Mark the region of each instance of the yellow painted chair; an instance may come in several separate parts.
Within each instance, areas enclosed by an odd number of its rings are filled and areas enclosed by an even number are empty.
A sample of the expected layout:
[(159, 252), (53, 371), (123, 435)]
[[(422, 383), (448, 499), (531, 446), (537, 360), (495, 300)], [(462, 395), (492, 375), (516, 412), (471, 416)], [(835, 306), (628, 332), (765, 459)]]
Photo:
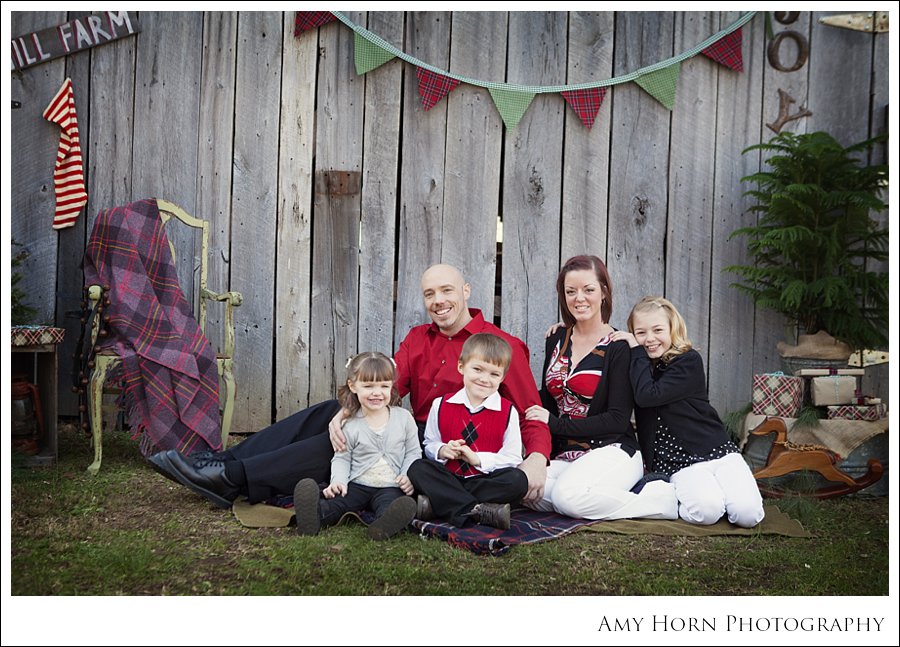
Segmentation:
[[(209, 236), (209, 222), (190, 215), (182, 208), (168, 201), (156, 200), (164, 228), (173, 217), (187, 226), (201, 231), (201, 252), (199, 260), (199, 296), (197, 300), (195, 314), (201, 330), (206, 334), (207, 300), (223, 302), (225, 307), (223, 352), (216, 354), (217, 372), (224, 386), (224, 398), (221, 429), (223, 447), (227, 445), (232, 420), (236, 390), (233, 369), (233, 361), (235, 345), (234, 318), (234, 308), (242, 304), (242, 295), (238, 292), (214, 293), (207, 288)], [(100, 468), (102, 459), (102, 400), (107, 375), (122, 360), (113, 348), (106, 348), (97, 352), (89, 364), (90, 374), (85, 378), (88, 386), (87, 400), (94, 450), (94, 460), (87, 469), (92, 474), (96, 474)], [(93, 302), (92, 309), (97, 309), (103, 297), (102, 287), (98, 285), (91, 285), (87, 287), (89, 301)], [(96, 343), (98, 335), (103, 334), (100, 317), (94, 317), (91, 332), (91, 341)], [(177, 258), (171, 235), (169, 243), (173, 258)]]

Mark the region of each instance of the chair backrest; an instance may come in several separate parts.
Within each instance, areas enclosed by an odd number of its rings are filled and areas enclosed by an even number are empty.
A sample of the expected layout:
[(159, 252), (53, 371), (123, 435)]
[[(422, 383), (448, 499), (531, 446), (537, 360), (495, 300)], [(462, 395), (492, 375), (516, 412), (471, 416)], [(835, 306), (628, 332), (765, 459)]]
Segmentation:
[[(156, 199), (160, 215), (164, 228), (173, 217), (187, 226), (201, 231), (201, 247), (199, 261), (199, 288), (197, 294), (193, 300), (196, 308), (197, 319), (201, 330), (206, 332), (206, 300), (204, 296), (207, 290), (208, 257), (209, 239), (209, 222), (192, 216), (179, 206), (166, 200)], [(175, 247), (170, 234), (169, 244), (173, 259), (177, 261)]]

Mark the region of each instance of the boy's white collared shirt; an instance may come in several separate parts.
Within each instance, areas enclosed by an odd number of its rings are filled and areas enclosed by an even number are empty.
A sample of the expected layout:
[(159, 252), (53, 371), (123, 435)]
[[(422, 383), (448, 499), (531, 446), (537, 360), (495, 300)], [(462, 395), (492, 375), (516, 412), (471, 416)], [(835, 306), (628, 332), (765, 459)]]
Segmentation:
[(472, 405), (467, 390), (464, 388), (447, 398), (447, 402), (451, 403), (464, 404), (471, 413), (475, 413), (483, 408), (496, 411), (501, 411), (501, 397), (498, 391), (496, 391), (485, 399), (480, 406), (476, 407)]

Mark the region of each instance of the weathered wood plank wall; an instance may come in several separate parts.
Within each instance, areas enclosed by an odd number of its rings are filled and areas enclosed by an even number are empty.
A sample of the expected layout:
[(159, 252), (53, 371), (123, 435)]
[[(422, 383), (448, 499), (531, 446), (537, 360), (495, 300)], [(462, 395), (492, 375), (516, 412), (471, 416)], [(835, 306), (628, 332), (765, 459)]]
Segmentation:
[[(441, 258), (441, 239), (444, 205), (448, 112), (449, 101), (439, 101), (428, 111), (424, 111), (418, 92), (414, 74), (407, 68), (404, 72), (401, 166), (400, 170), (396, 307), (394, 338), (395, 349), (411, 327), (424, 322), (427, 317), (423, 311), (419, 277), (433, 260)], [(440, 69), (450, 69), (450, 30), (452, 18), (450, 12), (409, 12), (407, 16), (405, 37), (406, 51), (416, 58), (429, 61)]]
[[(441, 255), (425, 259), (425, 266), (435, 262), (446, 262), (465, 269), (471, 286), (471, 303), (483, 310), (485, 318), (489, 320), (494, 316), (497, 217), (500, 212), (500, 194), (503, 187), (502, 178), (503, 124), (487, 89), (462, 84), (448, 96), (444, 192), (439, 247)], [(450, 48), (450, 72), (476, 78), (502, 79), (506, 76), (508, 16), (505, 12), (481, 13), (453, 13)], [(416, 91), (412, 69), (406, 68), (408, 91)], [(414, 222), (405, 226), (416, 227)]]
[[(543, 363), (543, 340), (547, 325), (557, 314), (554, 279), (559, 267), (560, 210), (562, 187), (562, 166), (565, 105), (558, 95), (539, 94), (534, 99), (516, 129), (505, 134), (503, 205), (502, 298), (501, 319), (506, 330), (524, 340), (532, 350), (531, 364), (534, 375), (538, 375)], [(566, 69), (566, 53), (564, 49), (567, 28), (565, 12), (535, 12), (510, 14), (507, 81), (525, 85), (555, 85), (564, 83)], [(577, 119), (576, 115), (569, 113), (568, 118)]]
[[(734, 278), (720, 270), (728, 265), (747, 263), (748, 257), (745, 242), (738, 239), (729, 241), (728, 237), (735, 228), (756, 223), (755, 213), (747, 211), (752, 202), (735, 189), (741, 179), (759, 168), (759, 154), (742, 155), (739, 143), (758, 141), (761, 129), (763, 76), (765, 36), (763, 22), (756, 20), (744, 26), (742, 37), (744, 45), (744, 75), (736, 75), (726, 69), (718, 69), (718, 92), (716, 104), (715, 182), (712, 193), (712, 242), (709, 334), (707, 362), (710, 400), (730, 408), (737, 408), (741, 402), (740, 395), (752, 391), (752, 374), (746, 371), (747, 364), (753, 365), (754, 339), (752, 328), (754, 304), (730, 286)], [(720, 29), (739, 17), (738, 12), (727, 12), (720, 15)]]
[[(875, 42), (872, 61), (872, 82), (868, 136), (874, 136), (888, 132), (889, 76), (889, 33), (883, 32), (874, 36)], [(889, 364), (885, 363), (867, 369), (862, 385), (864, 393), (887, 393), (889, 382)], [(883, 144), (873, 150), (869, 158), (872, 163), (888, 163), (888, 144)], [(889, 213), (886, 209), (877, 219), (887, 229), (889, 221)], [(888, 261), (876, 266), (879, 271), (888, 271)], [(884, 199), (889, 199), (885, 190)]]
[(236, 342), (239, 347), (252, 349), (250, 355), (243, 357), (240, 379), (243, 388), (238, 388), (233, 425), (238, 430), (251, 428), (260, 420), (268, 420), (272, 410), (273, 343), (275, 336), (275, 253), (276, 235), (282, 55), (282, 16), (276, 13), (250, 12), (240, 14), (238, 22), (236, 56), (234, 134), (231, 229), (231, 286), (244, 294), (244, 302), (240, 309)]
[[(79, 271), (57, 273), (56, 298), (56, 315), (69, 323), (77, 323), (80, 312), (83, 279)], [(79, 257), (83, 254), (83, 243), (85, 232), (90, 230), (85, 218), (79, 217), (73, 228), (73, 236), (58, 236), (57, 265), (60, 259)], [(95, 156), (103, 158), (103, 151), (97, 150), (91, 145), (92, 133), (102, 136), (102, 131), (98, 127), (93, 129), (85, 116), (79, 115), (79, 132), (84, 168), (90, 169)], [(65, 75), (72, 79), (73, 87), (90, 88), (90, 80), (92, 73), (91, 59), (87, 58), (70, 57), (66, 60)], [(59, 400), (57, 407), (57, 411), (70, 411), (77, 405), (77, 397), (71, 390), (67, 381), (62, 388), (57, 388)], [(73, 354), (77, 345), (77, 338), (69, 334), (57, 350), (60, 358), (68, 358)], [(64, 361), (57, 361), (58, 369), (68, 377), (72, 366)], [(90, 105), (100, 87), (83, 94), (84, 101)], [(133, 85), (133, 77), (122, 84), (127, 92)], [(39, 220), (35, 224), (43, 229), (46, 223)], [(128, 60), (128, 53), (124, 52), (123, 59)], [(87, 172), (85, 181), (92, 179)], [(83, 15), (88, 12), (77, 12), (76, 15)], [(55, 199), (51, 198), (51, 205), (55, 205)], [(131, 119), (130, 113), (126, 118)]]
[[(667, 194), (671, 113), (635, 84), (629, 83), (612, 89), (613, 116), (611, 125), (608, 242), (606, 257), (614, 289), (614, 308), (611, 324), (624, 328), (630, 307), (644, 296), (664, 294), (667, 220)], [(618, 76), (673, 56), (674, 12), (657, 13), (652, 21), (644, 13), (616, 14), (614, 74)]]
[[(59, 58), (32, 68), (18, 76), (13, 72), (12, 100), (21, 106), (12, 110), (10, 130), (14, 138), (10, 145), (12, 151), (10, 217), (12, 239), (21, 244), (29, 255), (22, 267), (20, 287), (28, 294), (28, 302), (36, 311), (36, 320), (54, 321), (57, 304), (55, 282), (47, 279), (55, 276), (58, 263), (59, 241), (51, 226), (55, 205), (52, 171), (56, 158), (59, 140), (59, 127), (44, 120), (42, 113), (65, 79), (67, 59)], [(13, 15), (12, 30), (13, 34), (28, 33), (66, 20), (66, 12), (28, 13)], [(79, 117), (82, 147), (86, 148), (86, 116), (83, 112)], [(76, 89), (76, 98), (84, 103), (88, 93), (82, 89)], [(12, 254), (22, 252), (23, 248), (12, 248)], [(87, 158), (90, 152), (83, 149), (83, 157)]]
[[(395, 59), (366, 75), (364, 146), (362, 169), (361, 224), (359, 267), (359, 338), (370, 340), (367, 348), (390, 354), (393, 350), (393, 302), (394, 286), (396, 209), (399, 157), (399, 140), (403, 65)], [(404, 28), (402, 12), (378, 12), (369, 14), (369, 29), (397, 47), (402, 47)]]
[[(237, 14), (233, 12), (208, 12), (204, 17), (200, 99), (197, 174), (197, 212), (210, 221), (208, 283), (214, 291), (229, 284), (231, 239), (232, 191), (233, 176), (231, 163), (234, 140), (236, 51), (237, 35)], [(208, 308), (208, 335), (214, 346), (221, 347), (223, 341), (222, 326), (225, 308), (213, 306)]]
[[(612, 91), (607, 89), (606, 100), (602, 103), (593, 127), (589, 130), (567, 109), (565, 113), (565, 153), (563, 161), (563, 187), (560, 242), (560, 257), (562, 261), (589, 250), (604, 254), (607, 247), (610, 124), (612, 116)], [(612, 78), (613, 44), (615, 26), (613, 12), (572, 12), (569, 17), (567, 75), (568, 83), (582, 83)]]
[[(143, 197), (162, 196), (211, 221), (210, 289), (242, 291), (246, 301), (238, 310), (236, 431), (253, 431), (309, 403), (333, 396), (348, 355), (365, 348), (391, 352), (410, 327), (424, 321), (418, 276), (432, 262), (455, 263), (473, 285), (471, 304), (529, 343), (537, 372), (545, 327), (557, 317), (553, 280), (560, 263), (574, 253), (594, 253), (608, 260), (615, 290), (613, 324), (622, 327), (631, 305), (646, 293), (666, 294), (683, 310), (692, 337), (707, 361), (712, 401), (723, 413), (748, 402), (752, 373), (779, 369), (775, 343), (784, 336), (781, 319), (740, 295), (720, 268), (747, 259), (742, 241), (726, 241), (730, 231), (753, 220), (740, 178), (758, 168), (761, 158), (740, 151), (775, 134), (764, 125), (778, 119), (780, 88), (813, 115), (787, 122), (783, 128), (796, 132), (827, 128), (845, 143), (887, 130), (887, 37), (821, 26), (816, 12), (773, 21), (774, 32), (795, 31), (810, 44), (809, 60), (792, 72), (780, 72), (770, 64), (762, 15), (743, 27), (744, 73), (733, 72), (699, 55), (683, 63), (673, 112), (632, 83), (610, 88), (593, 129), (586, 129), (559, 95), (538, 95), (516, 130), (507, 132), (487, 90), (463, 84), (427, 112), (421, 106), (414, 67), (396, 59), (360, 78), (354, 70), (352, 31), (337, 23), (293, 37), (293, 13), (221, 12), (189, 13), (141, 12), (141, 34), (12, 74), (12, 93), (23, 108), (12, 111), (12, 235), (30, 251), (23, 282), (42, 319), (67, 327), (70, 345), (78, 333), (79, 261), (97, 211)], [(738, 18), (739, 12), (616, 13), (612, 12), (356, 12), (350, 17), (410, 54), (443, 69), (485, 80), (532, 84), (575, 83), (625, 74), (688, 48)], [(52, 170), (59, 130), (40, 115), (67, 75), (75, 83), (90, 200), (76, 227), (58, 233), (50, 229), (53, 207)], [(59, 24), (79, 14), (20, 12), (11, 14), (14, 36)], [(179, 257), (179, 274), (193, 300), (197, 257), (189, 251)], [(870, 369), (867, 390), (887, 396), (887, 368)], [(785, 39), (778, 50), (781, 63), (789, 67), (798, 57), (795, 40)], [(219, 345), (221, 312), (210, 311), (210, 338)], [(61, 388), (60, 413), (74, 414), (76, 401)], [(68, 356), (64, 348), (59, 373), (68, 380)], [(502, 257), (497, 255), (498, 218), (502, 219)]]
[(283, 53), (278, 188), (278, 223), (276, 256), (275, 307), (275, 355), (272, 366), (278, 378), (275, 382), (275, 418), (281, 419), (300, 409), (308, 402), (310, 358), (309, 337), (310, 317), (312, 229), (313, 164), (315, 135), (315, 82), (318, 47), (317, 38), (296, 39), (293, 35), (293, 15), (288, 12), (283, 16)]
[[(684, 315), (691, 339), (708, 364), (708, 341), (710, 324), (710, 302), (712, 223), (714, 200), (715, 154), (718, 126), (716, 108), (719, 99), (717, 90), (718, 70), (700, 58), (694, 57), (682, 63), (679, 87), (671, 121), (671, 145), (669, 151), (669, 187), (665, 258), (665, 293)], [(714, 12), (676, 13), (674, 51), (680, 52), (718, 30), (718, 15)]]

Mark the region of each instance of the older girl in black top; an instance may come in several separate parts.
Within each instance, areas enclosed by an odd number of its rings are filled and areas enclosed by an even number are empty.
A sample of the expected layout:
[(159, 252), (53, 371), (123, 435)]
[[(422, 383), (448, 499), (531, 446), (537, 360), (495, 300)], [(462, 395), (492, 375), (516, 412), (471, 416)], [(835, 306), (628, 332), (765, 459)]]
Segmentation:
[(672, 303), (661, 297), (646, 297), (633, 307), (628, 320), (629, 332), (617, 331), (612, 338), (626, 340), (631, 348), (630, 378), (634, 390), (635, 412), (641, 449), (648, 469), (669, 475), (679, 501), (679, 516), (686, 521), (698, 524), (714, 524), (726, 513), (730, 522), (745, 527), (756, 526), (764, 517), (762, 502), (755, 479), (736, 446), (731, 442), (717, 413), (708, 400), (705, 373), (701, 356), (688, 340), (684, 320)]

